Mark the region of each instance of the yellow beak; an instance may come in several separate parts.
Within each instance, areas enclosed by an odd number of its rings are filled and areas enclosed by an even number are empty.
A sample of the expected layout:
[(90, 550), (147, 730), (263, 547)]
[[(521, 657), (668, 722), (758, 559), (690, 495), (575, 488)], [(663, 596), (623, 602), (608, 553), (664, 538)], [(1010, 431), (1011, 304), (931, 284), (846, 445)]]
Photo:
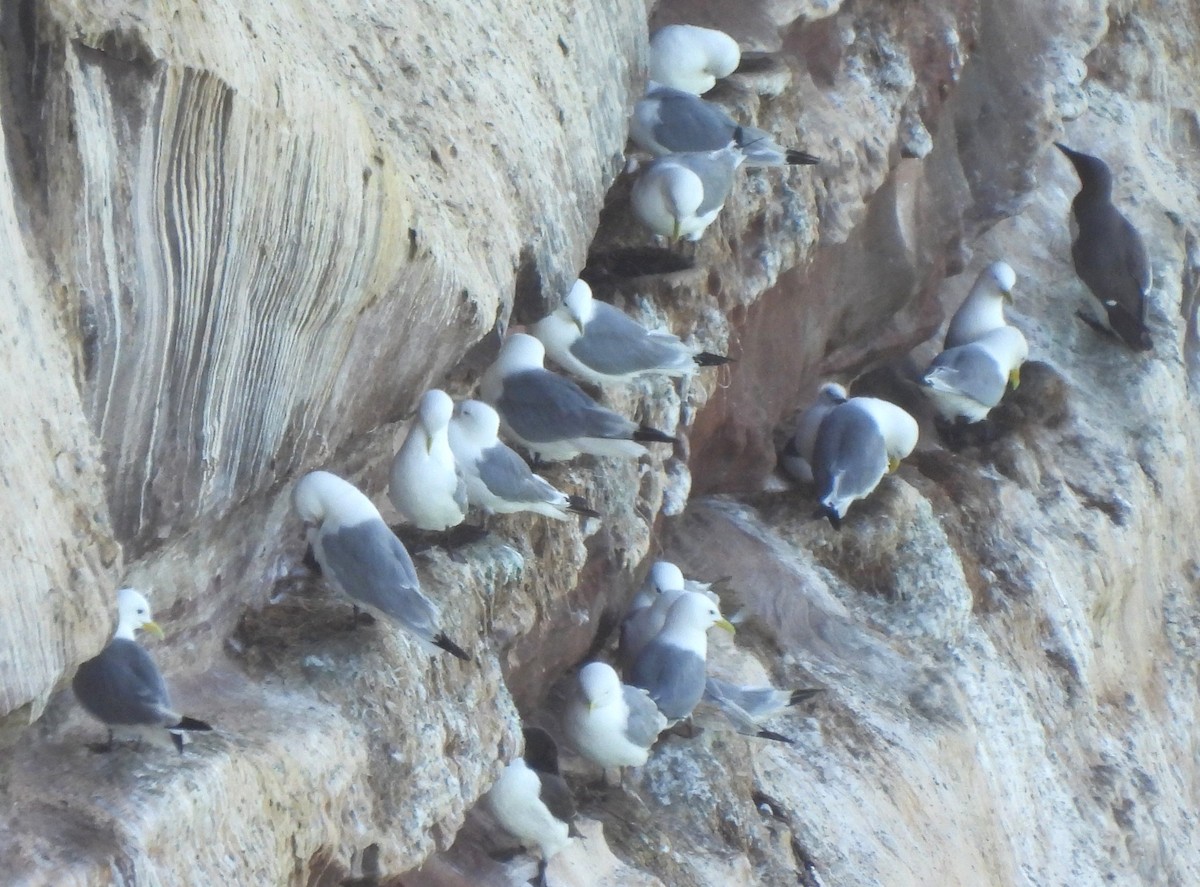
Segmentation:
[(1010, 371), (1009, 377), (1009, 381), (1013, 390), (1015, 390), (1019, 387), (1020, 381), (1020, 367), (1017, 367)]
[(900, 459), (889, 457), (888, 460), (888, 473), (891, 473), (897, 470), (901, 463)]
[(713, 623), (718, 627), (727, 631), (732, 635), (736, 633), (736, 629), (734, 625), (724, 618), (722, 618)]
[(164, 634), (160, 626), (153, 621), (147, 621), (140, 627), (144, 630), (160, 639), (164, 639)]
[(673, 223), (672, 235), (669, 237), (669, 241), (672, 246), (676, 244), (681, 239), (681, 223), (679, 218), (675, 216)]
[(1011, 290), (1003, 290), (1002, 293), (1003, 301), (1009, 305), (1014, 304), (1014, 298)]

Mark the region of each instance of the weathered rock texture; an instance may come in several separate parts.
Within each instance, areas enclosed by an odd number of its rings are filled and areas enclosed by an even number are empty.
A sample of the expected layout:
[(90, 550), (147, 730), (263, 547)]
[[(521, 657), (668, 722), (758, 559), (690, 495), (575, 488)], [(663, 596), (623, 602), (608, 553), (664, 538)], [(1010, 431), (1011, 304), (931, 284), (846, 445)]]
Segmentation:
[[(594, 788), (595, 772), (567, 759), (589, 834), (552, 863), (552, 884), (1190, 884), (1200, 881), (1195, 840), (1200, 635), (1196, 384), (1200, 382), (1200, 119), (1193, 5), (927, 0), (919, 3), (663, 2), (650, 19), (724, 26), (751, 48), (769, 51), (713, 93), (732, 112), (823, 158), (818, 168), (749, 171), (707, 237), (685, 256), (654, 251), (625, 208), (624, 118), (642, 83), (647, 11), (643, 3), (327, 4), (218, 2), (174, 7), (29, 0), (0, 7), (0, 316), (9, 399), (0, 440), (6, 514), (0, 549), (10, 560), (0, 632), (0, 862), (16, 884), (395, 883), (433, 885), (521, 884), (533, 865), (494, 863), (486, 853), (507, 842), (473, 805), (517, 747), (520, 717), (552, 726), (565, 674), (611, 632), (651, 552), (721, 586), (749, 615), (736, 643), (713, 644), (712, 667), (731, 678), (829, 690), (771, 725), (797, 742), (770, 745), (718, 730), (666, 739), (626, 790)], [(605, 520), (563, 524), (509, 517), (463, 554), (419, 557), (422, 580), (477, 663), (429, 657), (385, 625), (350, 627), (350, 614), (306, 569), (287, 484), (307, 468), (329, 466), (380, 495), (405, 413), (429, 383), (466, 393), (507, 325), (536, 319), (585, 263), (597, 293), (738, 360), (681, 388), (658, 380), (605, 396), (652, 425), (684, 424), (682, 446), (639, 463), (585, 462), (554, 468), (550, 479), (590, 498)], [(809, 491), (784, 489), (771, 477), (777, 434), (824, 378), (852, 379), (923, 409), (905, 373), (935, 352), (929, 340), (983, 265), (1000, 256), (1019, 274), (1014, 320), (1031, 342), (1033, 360), (986, 445), (948, 452), (926, 421), (917, 453), (835, 532), (812, 519)], [(169, 641), (153, 648), (182, 708), (221, 727), (177, 757), (156, 750), (92, 756), (82, 744), (100, 732), (60, 689), (111, 632), (112, 591), (123, 581), (147, 588)], [(1074, 318), (1084, 292), (1069, 263), (1068, 207), (1078, 183), (1053, 138), (1110, 160), (1119, 203), (1146, 235), (1154, 264), (1153, 354), (1135, 356)]]

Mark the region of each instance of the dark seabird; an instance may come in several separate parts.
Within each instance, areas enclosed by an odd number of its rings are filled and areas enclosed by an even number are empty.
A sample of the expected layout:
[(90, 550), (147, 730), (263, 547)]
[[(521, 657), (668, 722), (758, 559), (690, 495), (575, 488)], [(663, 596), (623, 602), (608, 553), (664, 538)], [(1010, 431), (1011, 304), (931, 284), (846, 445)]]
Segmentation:
[(163, 632), (152, 620), (148, 601), (132, 587), (118, 591), (118, 627), (111, 641), (100, 654), (80, 665), (72, 683), (74, 694), (89, 713), (109, 727), (107, 743), (91, 747), (97, 751), (108, 751), (113, 747), (114, 729), (137, 738), (155, 739), (166, 729), (177, 750), (183, 751), (182, 732), (210, 731), (212, 726), (202, 721), (181, 715), (173, 710), (166, 685), (152, 658), (135, 640), (136, 631), (144, 629), (161, 638)]
[(1077, 273), (1105, 311), (1106, 321), (1103, 325), (1134, 350), (1145, 351), (1153, 347), (1147, 324), (1147, 296), (1151, 287), (1151, 271), (1144, 243), (1134, 226), (1112, 203), (1112, 175), (1107, 165), (1098, 158), (1055, 143), (1074, 165), (1081, 182), (1081, 188), (1071, 204), (1078, 231), (1072, 247), (1072, 256)]
[(504, 829), (524, 844), (536, 845), (540, 854), (538, 874), (531, 882), (545, 887), (548, 861), (567, 846), (571, 837), (581, 836), (575, 827), (576, 808), (569, 788), (559, 772), (557, 747), (552, 737), (542, 728), (530, 727), (523, 730), (525, 745), (523, 756), (510, 762), (499, 778), (485, 796), (486, 806)]

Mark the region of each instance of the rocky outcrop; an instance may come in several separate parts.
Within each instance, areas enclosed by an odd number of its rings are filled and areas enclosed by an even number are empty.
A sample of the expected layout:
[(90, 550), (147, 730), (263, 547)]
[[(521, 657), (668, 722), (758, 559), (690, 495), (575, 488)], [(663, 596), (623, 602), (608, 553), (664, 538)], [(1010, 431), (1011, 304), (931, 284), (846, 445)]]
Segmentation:
[[(597, 774), (569, 761), (587, 833), (550, 866), (552, 884), (1190, 883), (1200, 878), (1200, 857), (1190, 848), (1197, 707), (1197, 411), (1197, 99), (1189, 43), (1200, 23), (1187, 3), (1147, 9), (1086, 3), (660, 3), (651, 19), (723, 26), (751, 48), (769, 51), (713, 93), (732, 112), (823, 158), (816, 169), (748, 171), (719, 220), (690, 254), (654, 251), (625, 208), (624, 117), (641, 84), (647, 22), (644, 4), (402, 4), (393, 10), (219, 2), (172, 11), (42, 0), (0, 10), (0, 250), (0, 327), (10, 333), (4, 373), (12, 395), (0, 443), (9, 515), (0, 543), (13, 565), (4, 592), (0, 857), (19, 882), (508, 884), (529, 876), (486, 855), (504, 841), (474, 803), (517, 747), (520, 718), (551, 725), (564, 674), (612, 631), (649, 553), (665, 553), (745, 609), (736, 645), (716, 645), (712, 667), (731, 678), (829, 689), (773, 725), (796, 743), (769, 745), (710, 727), (697, 738), (667, 737), (625, 790), (592, 786)], [(303, 469), (328, 466), (380, 495), (406, 412), (430, 383), (465, 394), (508, 325), (535, 320), (585, 262), (596, 293), (737, 360), (682, 387), (658, 380), (608, 395), (617, 409), (664, 428), (682, 421), (682, 445), (640, 463), (582, 462), (552, 469), (555, 484), (585, 494), (605, 519), (564, 524), (508, 517), (464, 554), (418, 557), (423, 583), (477, 662), (430, 658), (384, 626), (359, 626), (307, 569), (286, 489)], [(918, 452), (836, 531), (811, 519), (811, 499), (772, 478), (777, 433), (825, 378), (852, 379), (924, 411), (906, 369), (933, 356), (928, 340), (984, 264), (1004, 256), (1019, 274), (1015, 311), (1035, 361), (1000, 415), (996, 440), (951, 453), (925, 420)], [(152, 648), (182, 707), (220, 726), (183, 755), (91, 755), (82, 745), (97, 729), (60, 689), (110, 633), (111, 592), (121, 581), (147, 588), (169, 642)], [(1052, 138), (1109, 159), (1120, 204), (1152, 244), (1154, 353), (1134, 356), (1074, 318), (1085, 291), (1069, 265), (1068, 207), (1078, 182)]]

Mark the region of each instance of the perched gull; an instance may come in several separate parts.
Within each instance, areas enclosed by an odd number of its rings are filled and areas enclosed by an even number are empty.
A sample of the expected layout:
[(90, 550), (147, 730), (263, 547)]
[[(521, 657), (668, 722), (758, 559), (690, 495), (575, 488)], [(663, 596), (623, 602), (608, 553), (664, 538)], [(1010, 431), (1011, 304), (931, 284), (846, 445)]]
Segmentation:
[(619, 642), (619, 657), (621, 662), (631, 666), (648, 642), (655, 637), (665, 624), (667, 611), (677, 598), (687, 590), (683, 574), (675, 564), (665, 561), (658, 561), (651, 568), (642, 589), (635, 598), (622, 624)]
[(703, 696), (706, 678), (707, 630), (715, 624), (733, 633), (735, 627), (722, 617), (716, 605), (703, 595), (685, 591), (671, 606), (662, 630), (643, 648), (630, 671), (629, 683), (646, 690), (665, 716), (673, 722), (687, 718)]
[(388, 496), (396, 510), (410, 523), (423, 530), (440, 532), (460, 524), (465, 518), (468, 506), (466, 485), (462, 473), (456, 465), (447, 432), (454, 405), (449, 395), (438, 389), (431, 389), (422, 396), (415, 419), (409, 429), (408, 434), (392, 463)]
[(506, 340), (496, 360), (484, 374), (480, 384), (481, 397), (496, 409), (507, 434), (539, 458), (554, 461), (570, 459), (582, 453), (604, 456), (641, 456), (647, 452), (640, 442), (676, 443), (675, 438), (660, 431), (631, 421), (599, 405), (572, 381), (543, 368), (545, 349), (539, 340), (527, 334), (515, 333)]
[(1015, 274), (1009, 263), (998, 261), (990, 264), (981, 272), (969, 293), (951, 319), (942, 348), (949, 349), (973, 342), (985, 334), (1008, 325), (1004, 315), (1004, 304), (1013, 302), (1012, 291), (1016, 282)]
[(739, 733), (759, 738), (790, 743), (794, 740), (763, 727), (762, 722), (787, 708), (798, 704), (823, 691), (819, 688), (789, 690), (781, 690), (771, 686), (743, 686), (730, 683), (711, 676), (706, 679), (703, 701), (712, 704)]
[(637, 767), (645, 764), (651, 748), (660, 732), (667, 727), (667, 719), (644, 689), (623, 684), (612, 666), (602, 662), (592, 662), (582, 668), (578, 676), (578, 684), (563, 714), (563, 727), (568, 740), (583, 757), (605, 769), (629, 766)]
[(1152, 286), (1151, 270), (1145, 246), (1137, 230), (1112, 203), (1113, 177), (1107, 165), (1098, 158), (1055, 143), (1074, 165), (1082, 186), (1073, 201), (1072, 208), (1078, 231), (1071, 249), (1075, 269), (1103, 310), (1101, 326), (1116, 334), (1128, 346), (1139, 351), (1151, 350), (1152, 343), (1147, 324), (1147, 298)]
[(617, 308), (594, 299), (589, 285), (584, 280), (577, 280), (559, 308), (536, 323), (530, 330), (543, 344), (550, 359), (572, 374), (596, 384), (627, 382), (642, 374), (688, 375), (701, 366), (713, 366), (727, 363), (729, 358), (705, 352), (697, 353), (673, 334), (663, 331), (649, 331)]
[(768, 133), (753, 127), (740, 125), (715, 104), (687, 91), (651, 84), (644, 97), (637, 102), (630, 120), (630, 138), (644, 150), (658, 157), (674, 153), (713, 151), (721, 149), (733, 142), (743, 150), (747, 167), (775, 166), (819, 163), (819, 158), (802, 151), (780, 147)]
[(918, 424), (906, 411), (886, 401), (867, 397), (855, 397), (833, 408), (820, 425), (813, 453), (812, 468), (821, 511), (835, 528), (840, 528), (841, 521), (852, 503), (869, 495), (887, 472), (894, 470), (915, 447), (918, 435)]
[(732, 189), (735, 171), (746, 157), (734, 143), (719, 150), (672, 154), (653, 160), (642, 169), (631, 190), (632, 207), (639, 220), (654, 234), (666, 237), (673, 244), (682, 238), (692, 241), (699, 240), (705, 230), (717, 217)]
[(690, 25), (677, 24), (664, 27), (651, 36), (649, 51), (649, 76), (652, 81), (697, 95), (705, 93), (715, 85), (716, 80), (730, 75), (739, 66), (741, 53), (735, 40), (723, 31)]
[(327, 471), (314, 471), (304, 476), (294, 487), (292, 493), (293, 507), (308, 527), (308, 541), (327, 581), (354, 603), (377, 617), (397, 623), (426, 643), (442, 649), (463, 660), (472, 658), (439, 629), (439, 609), (422, 594), (414, 565), (405, 547), (385, 523), (370, 499), (347, 481)]
[(780, 457), (780, 464), (786, 472), (797, 480), (806, 483), (812, 483), (814, 478), (811, 464), (816, 440), (821, 424), (832, 409), (848, 400), (848, 393), (842, 385), (835, 383), (825, 383), (819, 388), (816, 400), (802, 414), (794, 431)]
[(534, 883), (545, 886), (548, 861), (567, 846), (571, 838), (580, 836), (574, 825), (577, 813), (570, 789), (559, 773), (557, 746), (551, 736), (540, 728), (532, 727), (523, 729), (525, 745), (524, 755), (511, 761), (484, 797), (487, 808), (503, 828), (524, 844), (536, 845), (540, 853), (538, 874)]
[(463, 473), (469, 502), (487, 513), (535, 512), (554, 519), (565, 520), (570, 512), (592, 517), (599, 517), (581, 498), (567, 495), (531, 471), (525, 461), (513, 450), (498, 440), (499, 416), (491, 406), (481, 401), (467, 399), (456, 406), (449, 425), (449, 441), (455, 459)]
[(1022, 333), (1013, 326), (1005, 326), (985, 334), (971, 343), (945, 350), (934, 359), (922, 380), (940, 416), (947, 421), (965, 420), (968, 424), (982, 421), (1002, 399), (1009, 384), (1015, 389), (1019, 384), (1019, 369), (1028, 354), (1028, 346)]
[(148, 602), (142, 594), (130, 587), (118, 591), (118, 626), (111, 641), (98, 655), (80, 665), (72, 683), (74, 693), (84, 708), (93, 716), (108, 726), (108, 743), (91, 746), (95, 751), (109, 751), (113, 746), (115, 728), (136, 738), (157, 739), (165, 729), (178, 751), (184, 750), (182, 732), (212, 730), (211, 726), (203, 721), (181, 715), (173, 710), (166, 685), (152, 658), (135, 640), (136, 631), (144, 629), (161, 638), (163, 632), (152, 619)]

